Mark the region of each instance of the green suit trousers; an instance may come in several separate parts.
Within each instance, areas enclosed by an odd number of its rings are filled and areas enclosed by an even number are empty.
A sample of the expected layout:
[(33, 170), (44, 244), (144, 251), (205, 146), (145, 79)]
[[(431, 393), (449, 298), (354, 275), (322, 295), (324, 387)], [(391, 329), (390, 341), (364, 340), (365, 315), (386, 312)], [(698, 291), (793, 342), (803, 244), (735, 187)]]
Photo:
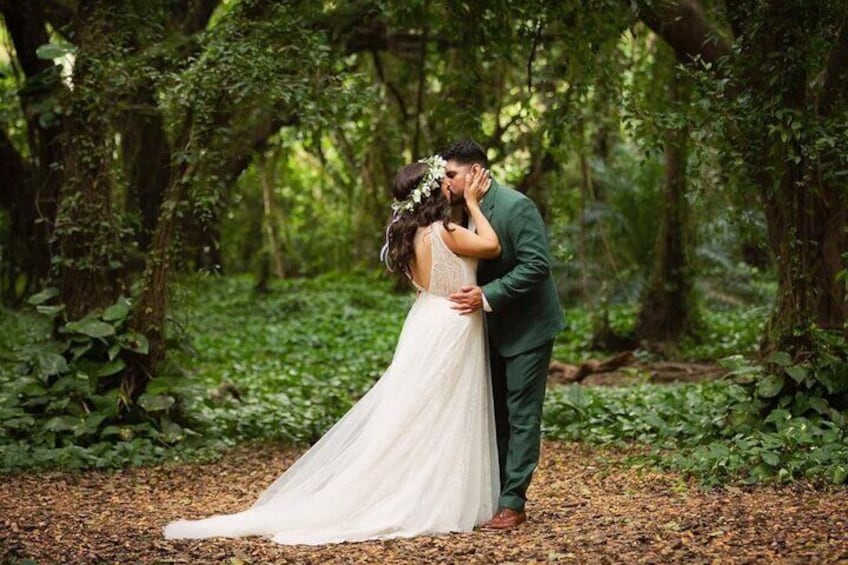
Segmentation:
[(547, 376), (553, 347), (553, 339), (537, 347), (510, 357), (504, 357), (494, 347), (490, 347), (490, 354), (501, 486), (499, 506), (521, 511), (525, 507), (527, 489), (538, 461), (540, 448), (540, 428)]

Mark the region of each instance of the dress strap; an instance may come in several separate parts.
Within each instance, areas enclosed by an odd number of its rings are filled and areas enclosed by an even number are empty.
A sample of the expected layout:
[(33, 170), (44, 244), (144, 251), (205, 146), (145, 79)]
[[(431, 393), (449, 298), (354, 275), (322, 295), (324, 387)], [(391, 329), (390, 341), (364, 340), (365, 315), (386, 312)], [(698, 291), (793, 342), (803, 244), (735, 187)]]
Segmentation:
[(432, 243), (433, 262), (435, 263), (437, 258), (443, 258), (447, 255), (455, 255), (448, 247), (443, 238), (443, 233), (446, 229), (440, 220), (430, 225), (433, 231), (433, 236), (430, 240), (437, 240)]

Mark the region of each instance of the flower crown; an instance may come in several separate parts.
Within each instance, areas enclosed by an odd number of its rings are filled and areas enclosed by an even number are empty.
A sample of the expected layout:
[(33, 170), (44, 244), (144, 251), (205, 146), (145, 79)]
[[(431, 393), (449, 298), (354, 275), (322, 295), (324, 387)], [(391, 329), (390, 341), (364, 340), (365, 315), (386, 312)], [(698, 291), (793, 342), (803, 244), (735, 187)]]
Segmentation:
[(405, 200), (394, 200), (391, 205), (392, 210), (397, 213), (403, 213), (410, 212), (423, 200), (430, 196), (433, 190), (440, 188), (440, 181), (445, 175), (447, 161), (437, 154), (418, 161), (428, 166), (426, 174)]

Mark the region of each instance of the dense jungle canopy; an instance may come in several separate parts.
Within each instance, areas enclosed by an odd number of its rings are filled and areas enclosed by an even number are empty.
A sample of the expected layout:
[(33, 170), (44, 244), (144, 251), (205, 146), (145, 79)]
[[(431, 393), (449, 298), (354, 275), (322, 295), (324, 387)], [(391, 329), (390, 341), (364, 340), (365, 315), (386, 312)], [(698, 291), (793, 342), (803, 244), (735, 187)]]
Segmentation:
[[(0, 0), (0, 293), (4, 316), (34, 308), (49, 320), (53, 341), (31, 348), (0, 413), (8, 437), (23, 438), (42, 422), (53, 422), (44, 442), (78, 441), (121, 433), (115, 424), (145, 422), (170, 442), (180, 436), (179, 372), (170, 358), (182, 336), (171, 300), (178, 282), (196, 275), (250, 275), (259, 294), (279, 279), (309, 279), (331, 272), (382, 273), (378, 255), (391, 201), (389, 186), (398, 167), (437, 151), (453, 138), (472, 137), (487, 149), (495, 176), (534, 199), (546, 221), (555, 258), (554, 273), (563, 306), (591, 311), (596, 349), (640, 348), (660, 353), (680, 342), (720, 339), (703, 331), (705, 314), (753, 304), (761, 305), (757, 355), (745, 351), (746, 378), (765, 410), (788, 409), (843, 423), (848, 391), (846, 272), (848, 247), (848, 1), (761, 0), (409, 1), (131, 0)], [(624, 330), (610, 322), (609, 309), (622, 304), (633, 307), (633, 323)]]

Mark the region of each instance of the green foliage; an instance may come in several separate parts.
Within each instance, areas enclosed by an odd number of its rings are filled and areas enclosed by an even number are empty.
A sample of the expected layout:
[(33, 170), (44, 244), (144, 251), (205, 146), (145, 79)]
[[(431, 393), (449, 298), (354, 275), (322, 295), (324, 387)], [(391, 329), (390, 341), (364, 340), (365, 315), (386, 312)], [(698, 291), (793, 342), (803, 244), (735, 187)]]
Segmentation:
[(730, 382), (718, 381), (694, 385), (642, 385), (624, 388), (586, 388), (576, 385), (555, 388), (547, 395), (544, 416), (545, 431), (550, 437), (601, 444), (632, 442), (650, 447), (649, 452), (635, 459), (640, 462), (679, 470), (698, 478), (704, 486), (713, 486), (729, 481), (757, 482), (786, 481), (803, 478), (822, 483), (845, 484), (848, 473), (848, 436), (845, 432), (845, 413), (839, 414), (839, 422), (816, 414), (800, 415), (784, 409), (773, 410), (763, 419), (761, 415), (764, 403), (742, 386)]
[(0, 307), (0, 380), (9, 379), (19, 363), (17, 352), (27, 344), (46, 339), (50, 334), (49, 320), (36, 312), (30, 311), (13, 311)]
[(3, 375), (4, 386), (0, 398), (0, 466), (4, 468), (52, 463), (68, 466), (106, 466), (118, 463), (139, 463), (160, 447), (178, 442), (191, 432), (177, 422), (186, 422), (181, 396), (191, 389), (185, 381), (165, 370), (151, 382), (144, 394), (135, 403), (121, 392), (121, 380), (126, 369), (125, 354), (148, 354), (147, 337), (128, 328), (130, 305), (128, 300), (122, 298), (112, 305), (78, 320), (62, 320), (63, 304), (50, 304), (58, 295), (58, 289), (48, 288), (27, 300), (41, 315), (53, 321), (57, 328), (57, 339), (39, 339), (23, 344), (17, 352), (21, 361), (14, 371)]
[(848, 346), (842, 333), (812, 328), (807, 332), (817, 341), (809, 347), (809, 353), (804, 360), (794, 359), (787, 351), (773, 351), (762, 364), (752, 363), (740, 355), (730, 356), (721, 362), (729, 368), (736, 381), (749, 387), (753, 395), (768, 409), (790, 410), (795, 416), (810, 415), (828, 419), (841, 426), (844, 422), (843, 412), (848, 405)]
[[(206, 277), (187, 279), (180, 284), (175, 324), (194, 337), (192, 347), (174, 354), (171, 362), (187, 369), (182, 377), (154, 379), (141, 403), (153, 415), (172, 412), (178, 405), (195, 419), (191, 426), (171, 429), (185, 437), (171, 446), (164, 430), (150, 420), (116, 427), (114, 436), (105, 434), (106, 420), (99, 426), (100, 436), (85, 433), (85, 416), (67, 420), (67, 412), (44, 414), (33, 429), (40, 443), (6, 432), (0, 440), (0, 465), (4, 468), (113, 466), (147, 464), (167, 459), (209, 457), (219, 450), (240, 442), (268, 439), (306, 443), (315, 441), (370, 387), (388, 366), (412, 293), (392, 294), (389, 277), (328, 275), (320, 278), (273, 281), (267, 293), (257, 293), (249, 277)], [(768, 403), (743, 382), (757, 383), (762, 370), (739, 356), (726, 361), (732, 380), (694, 385), (642, 385), (624, 388), (551, 387), (545, 406), (545, 430), (550, 437), (604, 444), (627, 442), (652, 446), (642, 462), (683, 470), (709, 485), (730, 480), (757, 481), (805, 478), (826, 482), (844, 482), (845, 435), (843, 413), (809, 396), (805, 411), (797, 404), (766, 413)], [(72, 390), (106, 378), (61, 377), (49, 388), (33, 374), (55, 371), (62, 364), (49, 350), (30, 348), (29, 376), (5, 375), (5, 390), (18, 390), (35, 382), (48, 389), (25, 397), (43, 406), (69, 398), (69, 406), (82, 397)], [(121, 303), (71, 327), (74, 347), (91, 345), (90, 354), (98, 353), (101, 371), (108, 372), (109, 351), (119, 340), (124, 309)], [(706, 316), (709, 334), (719, 341), (711, 352), (752, 351), (762, 312), (755, 309), (739, 313), (723, 312)], [(586, 358), (591, 340), (592, 317), (586, 310), (568, 309), (569, 328), (556, 343), (555, 357), (572, 362)], [(610, 325), (622, 331), (632, 325), (635, 309), (619, 305), (610, 308)], [(46, 332), (45, 324), (24, 317), (19, 323), (0, 325), (4, 332)], [(58, 384), (72, 391), (62, 397), (51, 389)], [(80, 364), (69, 355), (66, 364), (78, 368)]]
[(662, 162), (655, 158), (641, 159), (635, 147), (621, 144), (605, 159), (593, 158), (588, 162), (596, 193), (589, 202), (582, 203), (583, 210), (575, 209), (579, 202), (556, 205), (552, 208), (551, 235), (556, 247), (565, 247), (571, 252), (558, 266), (558, 278), (563, 282), (561, 290), (568, 296), (585, 299), (584, 292), (596, 298), (592, 301), (597, 305), (600, 298), (614, 302), (631, 302), (637, 299), (649, 276), (659, 225), (656, 221), (657, 205), (662, 184)]
[[(703, 323), (698, 335), (687, 339), (679, 344), (678, 352), (681, 359), (696, 360), (713, 360), (735, 355), (742, 361), (756, 354), (760, 334), (767, 314), (766, 308), (755, 306), (730, 310), (718, 310), (702, 309)], [(603, 316), (602, 312), (581, 307), (575, 307), (564, 310), (569, 329), (560, 335), (555, 345), (553, 358), (570, 363), (578, 363), (589, 357), (603, 357), (610, 352), (592, 350), (592, 340), (599, 319)], [(618, 335), (624, 335), (633, 329), (638, 308), (633, 304), (611, 304), (606, 306), (609, 326)]]
[(753, 306), (745, 308), (738, 308), (727, 310), (701, 309), (702, 325), (696, 336), (686, 338), (680, 345), (680, 354), (689, 359), (704, 360), (715, 360), (734, 355), (749, 357), (756, 354), (759, 341), (768, 312), (765, 307)]
[[(756, 482), (805, 478), (818, 482), (845, 484), (848, 453), (846, 385), (848, 379), (844, 338), (834, 332), (813, 331), (820, 341), (810, 350), (818, 352), (803, 363), (794, 363), (787, 352), (775, 352), (763, 366), (752, 361), (767, 312), (763, 307), (704, 312), (704, 326), (697, 342), (681, 344), (681, 355), (695, 359), (723, 359), (730, 381), (693, 385), (643, 385), (625, 388), (556, 387), (548, 393), (544, 415), (547, 432), (551, 437), (602, 444), (628, 442), (651, 446), (651, 451), (640, 462), (681, 470), (698, 478), (704, 485), (711, 486), (730, 481)], [(571, 363), (605, 353), (589, 351), (593, 331), (590, 314), (580, 309), (568, 309), (569, 330), (555, 345), (554, 357)], [(613, 305), (610, 309), (610, 325), (618, 332), (632, 325), (633, 310)]]
[[(392, 281), (385, 278), (328, 276), (317, 279), (280, 281), (272, 285), (269, 294), (256, 294), (249, 278), (203, 278), (186, 281), (178, 297), (183, 302), (175, 324), (196, 337), (192, 348), (174, 349), (163, 374), (150, 382), (134, 411), (118, 420), (119, 390), (110, 386), (103, 390), (108, 380), (116, 378), (118, 350), (143, 350), (143, 342), (125, 330), (125, 302), (121, 302), (88, 319), (63, 325), (65, 341), (21, 346), (19, 353), (28, 360), (21, 368), (24, 374), (4, 374), (0, 408), (0, 468), (63, 467), (108, 467), (146, 464), (174, 457), (206, 457), (227, 446), (254, 439), (272, 439), (296, 442), (314, 442), (370, 387), (388, 366), (411, 296), (388, 293)], [(241, 400), (234, 399), (227, 391), (235, 390)], [(48, 300), (48, 293), (32, 300)]]
[(248, 278), (205, 279), (192, 283), (191, 298), (185, 307), (189, 312), (188, 327), (197, 330), (196, 348), (203, 354), (191, 362), (197, 382), (213, 391), (223, 383), (235, 384), (242, 400), (221, 399), (219, 394), (209, 395), (197, 409), (209, 426), (204, 433), (216, 437), (226, 437), (231, 442), (263, 438), (302, 442), (313, 442), (351, 407), (354, 401), (368, 390), (389, 364), (402, 321), (410, 302), (410, 294), (388, 295), (389, 281), (384, 278), (355, 278), (330, 275), (316, 279), (280, 281), (273, 285), (269, 294), (256, 295)]

